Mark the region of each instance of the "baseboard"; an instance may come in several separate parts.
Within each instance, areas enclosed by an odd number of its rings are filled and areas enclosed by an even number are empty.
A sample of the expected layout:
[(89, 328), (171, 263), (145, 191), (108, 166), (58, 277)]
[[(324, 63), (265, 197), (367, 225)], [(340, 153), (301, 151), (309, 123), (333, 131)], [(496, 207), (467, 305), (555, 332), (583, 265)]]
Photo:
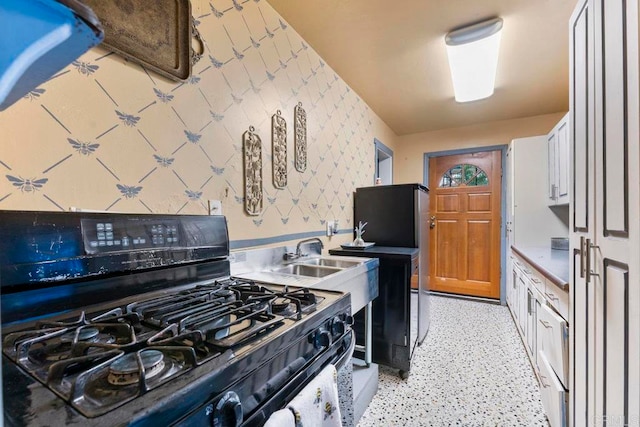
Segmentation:
[(480, 297), (471, 296), (455, 294), (435, 291), (428, 292), (432, 295), (437, 296), (467, 300), (471, 301), (487, 303), (497, 305), (501, 305), (500, 299), (495, 299)]

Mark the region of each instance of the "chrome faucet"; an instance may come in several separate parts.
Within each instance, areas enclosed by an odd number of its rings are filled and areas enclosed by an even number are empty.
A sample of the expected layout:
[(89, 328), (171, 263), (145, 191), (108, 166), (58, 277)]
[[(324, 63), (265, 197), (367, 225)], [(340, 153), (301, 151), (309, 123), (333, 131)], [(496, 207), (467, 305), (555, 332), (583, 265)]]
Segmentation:
[(320, 238), (315, 237), (313, 238), (305, 239), (298, 242), (296, 248), (296, 252), (292, 253), (288, 252), (284, 254), (284, 260), (293, 260), (308, 255), (302, 253), (301, 247), (303, 244), (315, 242), (319, 243), (322, 250), (324, 247), (323, 243)]

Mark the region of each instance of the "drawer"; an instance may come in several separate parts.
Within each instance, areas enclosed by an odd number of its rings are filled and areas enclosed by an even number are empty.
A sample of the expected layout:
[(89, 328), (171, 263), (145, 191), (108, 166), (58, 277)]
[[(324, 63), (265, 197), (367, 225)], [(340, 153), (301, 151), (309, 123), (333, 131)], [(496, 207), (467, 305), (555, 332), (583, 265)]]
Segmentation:
[(531, 273), (528, 273), (531, 283), (535, 286), (538, 291), (543, 292), (545, 291), (546, 283), (546, 281), (544, 277), (538, 274), (536, 273), (538, 272), (531, 271)]
[(514, 258), (514, 262), (518, 267), (529, 279), (536, 288), (540, 292), (544, 293), (546, 284), (546, 280), (542, 274), (538, 272), (538, 270), (533, 267), (525, 261), (519, 258)]
[(543, 302), (539, 307), (537, 329), (539, 341), (539, 346), (538, 350), (543, 352), (547, 361), (565, 388), (568, 388), (569, 367), (568, 344), (569, 335), (567, 322), (546, 305)]
[(551, 368), (543, 352), (539, 352), (538, 358), (540, 381), (540, 386), (541, 398), (544, 409), (551, 427), (563, 427), (567, 425), (567, 394)]
[(562, 291), (558, 287), (551, 283), (547, 283), (545, 289), (544, 293), (546, 298), (549, 302), (564, 319), (568, 319), (569, 315), (569, 297), (568, 292)]

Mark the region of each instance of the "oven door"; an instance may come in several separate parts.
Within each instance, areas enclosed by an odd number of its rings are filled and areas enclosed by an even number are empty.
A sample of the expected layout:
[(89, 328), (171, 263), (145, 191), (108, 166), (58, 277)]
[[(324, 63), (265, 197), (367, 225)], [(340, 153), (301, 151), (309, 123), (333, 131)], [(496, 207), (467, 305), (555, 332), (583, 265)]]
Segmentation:
[[(214, 399), (178, 422), (175, 426), (201, 426), (232, 427), (241, 426), (246, 427), (263, 425), (272, 413), (283, 408), (328, 364), (334, 364), (339, 371), (352, 356), (355, 345), (355, 340), (352, 329), (348, 329), (342, 336), (335, 340), (329, 339), (328, 346), (322, 346), (314, 351), (303, 351), (299, 353), (307, 355), (294, 358), (288, 357), (288, 363), (283, 369), (275, 370), (276, 360), (284, 355), (277, 356), (257, 370), (261, 372), (275, 372), (265, 381), (256, 381), (255, 377), (257, 373), (250, 373), (241, 380), (231, 385)], [(290, 350), (300, 351), (302, 346), (316, 348), (317, 344), (304, 339), (304, 343), (296, 343)]]

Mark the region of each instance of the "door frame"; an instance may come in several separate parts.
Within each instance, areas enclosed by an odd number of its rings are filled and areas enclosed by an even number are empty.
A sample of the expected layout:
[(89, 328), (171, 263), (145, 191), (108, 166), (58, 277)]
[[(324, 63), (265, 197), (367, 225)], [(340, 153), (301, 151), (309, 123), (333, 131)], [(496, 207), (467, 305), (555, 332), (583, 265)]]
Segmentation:
[(501, 163), (502, 173), (501, 186), (500, 229), (500, 305), (506, 305), (506, 256), (507, 252), (506, 243), (506, 224), (505, 220), (506, 214), (506, 194), (507, 190), (505, 173), (506, 167), (506, 156), (508, 145), (499, 145), (448, 150), (432, 152), (427, 152), (423, 154), (423, 184), (429, 189), (429, 158), (436, 157), (476, 153), (500, 150), (502, 155)]
[(379, 165), (381, 160), (390, 160), (390, 169), (389, 178), (390, 182), (382, 182), (382, 184), (387, 185), (393, 184), (393, 150), (392, 150), (376, 138), (374, 138), (374, 153), (375, 151), (374, 166), (375, 170), (374, 171), (373, 183), (375, 184), (376, 178), (380, 176), (379, 173)]

